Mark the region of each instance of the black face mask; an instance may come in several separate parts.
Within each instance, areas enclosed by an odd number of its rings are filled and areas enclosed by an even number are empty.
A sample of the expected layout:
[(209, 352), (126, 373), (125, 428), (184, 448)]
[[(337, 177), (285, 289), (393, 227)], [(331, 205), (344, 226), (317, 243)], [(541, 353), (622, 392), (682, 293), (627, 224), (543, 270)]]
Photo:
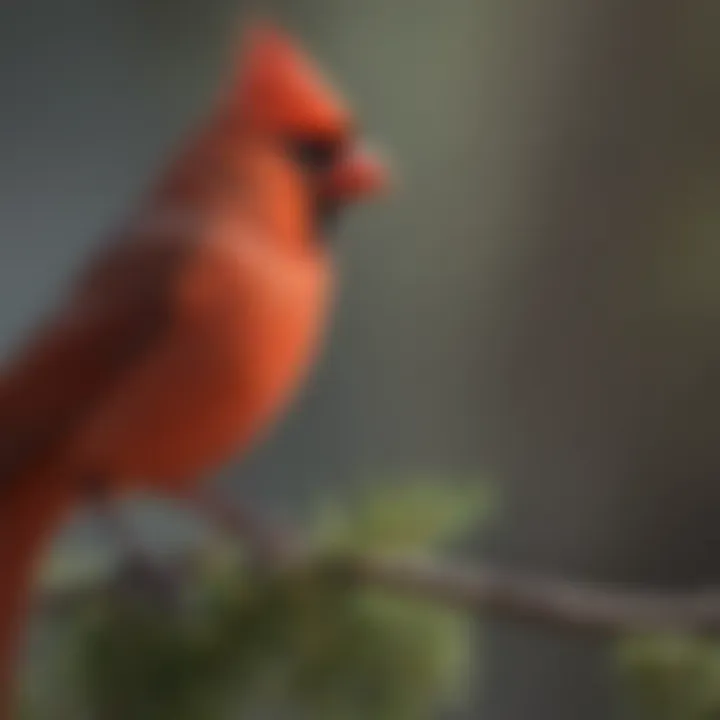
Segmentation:
[[(322, 176), (329, 172), (340, 157), (342, 148), (340, 143), (336, 140), (320, 137), (307, 136), (291, 139), (287, 144), (288, 156), (297, 164), (307, 177), (311, 186), (317, 186)], [(322, 196), (318, 193), (315, 199), (316, 215), (319, 229), (325, 238), (336, 229), (342, 204)]]
[(305, 172), (314, 177), (325, 173), (330, 170), (337, 161), (341, 151), (341, 146), (339, 142), (333, 139), (328, 139), (324, 137), (310, 137), (293, 138), (288, 144), (288, 153), (292, 160)]

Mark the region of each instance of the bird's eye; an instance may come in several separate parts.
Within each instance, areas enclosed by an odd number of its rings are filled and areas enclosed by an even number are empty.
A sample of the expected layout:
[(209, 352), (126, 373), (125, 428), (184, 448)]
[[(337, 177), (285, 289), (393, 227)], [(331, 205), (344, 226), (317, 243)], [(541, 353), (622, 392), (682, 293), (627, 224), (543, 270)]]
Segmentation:
[(341, 147), (337, 141), (322, 137), (293, 139), (289, 145), (289, 152), (293, 159), (304, 169), (313, 173), (326, 171), (335, 163)]

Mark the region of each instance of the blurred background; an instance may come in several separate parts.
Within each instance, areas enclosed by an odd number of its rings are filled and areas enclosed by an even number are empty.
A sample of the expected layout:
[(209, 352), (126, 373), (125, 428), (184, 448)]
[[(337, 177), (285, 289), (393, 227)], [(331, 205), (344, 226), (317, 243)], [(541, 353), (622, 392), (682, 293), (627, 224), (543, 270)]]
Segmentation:
[[(720, 247), (716, 239), (720, 221), (720, 5), (713, 0), (287, 0), (272, 7), (297, 32), (353, 100), (370, 135), (388, 149), (402, 183), (396, 197), (348, 217), (337, 245), (344, 283), (327, 352), (292, 414), (250, 461), (221, 478), (234, 491), (292, 513), (330, 490), (336, 493), (380, 472), (476, 475), (490, 480), (502, 499), (490, 544), (481, 554), (513, 568), (548, 571), (577, 580), (601, 579), (657, 586), (691, 587), (720, 581), (720, 442)], [(5, 0), (0, 11), (0, 352), (7, 353), (51, 303), (88, 248), (123, 216), (184, 131), (204, 112), (220, 79), (243, 5), (235, 0)], [(606, 648), (587, 638), (491, 622), (471, 716), (494, 720), (591, 720), (612, 717), (615, 693)], [(147, 542), (180, 543), (189, 524), (176, 514), (160, 513), (141, 523)], [(67, 542), (93, 543), (95, 530), (81, 518)]]

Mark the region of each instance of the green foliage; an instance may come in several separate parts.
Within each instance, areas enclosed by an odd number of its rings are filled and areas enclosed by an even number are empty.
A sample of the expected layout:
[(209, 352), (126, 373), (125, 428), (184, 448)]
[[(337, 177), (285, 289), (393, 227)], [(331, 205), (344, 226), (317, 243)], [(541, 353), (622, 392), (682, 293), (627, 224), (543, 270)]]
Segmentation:
[(370, 492), (356, 500), (351, 514), (344, 510), (341, 504), (328, 503), (324, 505), (314, 526), (313, 538), (320, 547), (341, 550), (379, 551), (385, 553), (407, 553), (416, 550), (431, 551), (461, 538), (487, 516), (492, 506), (487, 488), (478, 486), (477, 482), (473, 482), (439, 485), (430, 478), (408, 478), (390, 476), (379, 480)]
[[(28, 678), (32, 686), (48, 685), (48, 674), (62, 675), (64, 687), (74, 686), (73, 702), (59, 714), (56, 694), (49, 702), (34, 703), (32, 720), (82, 717), (125, 720), (203, 720), (263, 717), (287, 717), (311, 720), (422, 720), (463, 699), (465, 674), (470, 666), (472, 627), (465, 616), (415, 600), (394, 597), (373, 589), (354, 587), (350, 579), (328, 571), (323, 563), (271, 575), (254, 571), (235, 553), (213, 546), (171, 598), (119, 590), (89, 599), (63, 620), (63, 658), (41, 679)], [(356, 502), (327, 506), (312, 525), (312, 544), (319, 558), (345, 551), (404, 551), (430, 553), (468, 531), (484, 508), (476, 493), (424, 483), (382, 484)]]
[(720, 645), (717, 640), (674, 635), (635, 637), (622, 642), (619, 651), (619, 662), (625, 699), (632, 718), (654, 720), (715, 720), (720, 717)]

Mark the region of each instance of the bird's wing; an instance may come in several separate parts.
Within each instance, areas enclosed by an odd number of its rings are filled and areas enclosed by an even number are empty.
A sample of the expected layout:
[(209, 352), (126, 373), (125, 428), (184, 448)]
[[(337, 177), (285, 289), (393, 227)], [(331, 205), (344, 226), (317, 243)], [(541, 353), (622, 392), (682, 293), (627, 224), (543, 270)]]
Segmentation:
[(0, 483), (9, 482), (59, 451), (86, 414), (161, 337), (173, 313), (173, 298), (178, 279), (194, 251), (196, 233), (188, 228), (146, 229), (127, 235), (104, 249), (78, 280), (70, 296), (59, 312), (49, 319), (0, 373)]

